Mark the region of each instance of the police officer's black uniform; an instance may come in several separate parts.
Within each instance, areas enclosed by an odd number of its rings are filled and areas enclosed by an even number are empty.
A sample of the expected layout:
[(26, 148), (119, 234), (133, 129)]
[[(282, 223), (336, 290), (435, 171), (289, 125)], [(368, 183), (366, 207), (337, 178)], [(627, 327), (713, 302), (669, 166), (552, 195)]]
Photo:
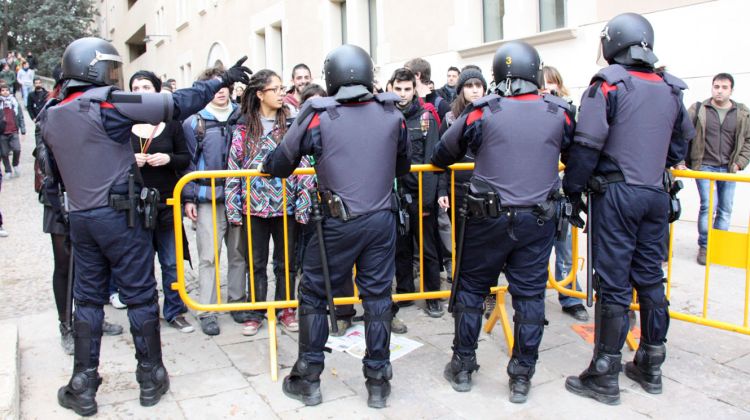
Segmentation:
[(136, 377), (140, 385), (140, 403), (146, 407), (156, 404), (169, 387), (168, 375), (162, 363), (157, 294), (153, 270), (154, 253), (150, 235), (144, 226), (139, 210), (142, 205), (136, 196), (141, 190), (129, 137), (132, 124), (143, 122), (153, 124), (190, 115), (205, 106), (220, 88), (246, 78), (242, 70), (233, 67), (222, 79), (196, 83), (193, 88), (175, 92), (175, 95), (122, 93), (114, 86), (121, 81), (119, 72), (120, 56), (111, 44), (99, 38), (82, 38), (71, 43), (64, 52), (62, 62), (64, 99), (42, 111), (40, 118), (43, 137), (49, 149), (51, 161), (67, 194), (71, 238), (75, 261), (74, 370), (70, 382), (58, 391), (58, 400), (61, 405), (85, 416), (97, 413), (95, 394), (102, 380), (97, 372), (102, 332), (103, 306), (108, 300), (108, 285), (111, 277), (119, 288), (121, 299), (126, 303), (138, 361)]
[(514, 345), (507, 369), (510, 380), (511, 402), (525, 402), (529, 389), (544, 328), (544, 298), (549, 258), (557, 227), (557, 211), (559, 204), (559, 190), (558, 163), (561, 151), (569, 146), (574, 124), (568, 113), (568, 103), (554, 96), (537, 94), (541, 83), (539, 55), (533, 47), (521, 42), (511, 42), (500, 47), (495, 55), (493, 66), (498, 95), (492, 94), (474, 102), (443, 136), (432, 157), (432, 163), (443, 168), (461, 159), (470, 148), (476, 158), (468, 199), (469, 211), (458, 278), (458, 289), (454, 311), (455, 329), (452, 360), (445, 368), (444, 376), (457, 391), (469, 391), (471, 387), (471, 373), (478, 369), (475, 352), (481, 324), (483, 301), (503, 269), (507, 277), (514, 310)]
[[(288, 177), (304, 155), (314, 155), (318, 183), (323, 199), (325, 219), (323, 225), (332, 288), (336, 290), (351, 279), (353, 264), (357, 265), (356, 282), (363, 302), (367, 351), (363, 361), (363, 370), (369, 395), (368, 405), (377, 408), (384, 407), (390, 388), (391, 371), (389, 345), (392, 314), (391, 286), (395, 271), (396, 220), (393, 211), (393, 178), (407, 173), (410, 167), (409, 144), (402, 115), (394, 105), (400, 99), (393, 94), (372, 95), (373, 65), (370, 56), (358, 46), (344, 45), (334, 50), (327, 56), (324, 66), (329, 97), (312, 99), (303, 108), (279, 147), (265, 159), (262, 169), (275, 177)], [(326, 315), (326, 298), (318, 238), (311, 238), (304, 255), (303, 274), (299, 289), (299, 357), (290, 374), (284, 379), (283, 390), (287, 396), (303, 401), (307, 405), (316, 405), (322, 401), (319, 378), (324, 366), (324, 348), (328, 335)]]
[(679, 162), (684, 156), (688, 142), (695, 134), (682, 102), (683, 81), (665, 72), (655, 72), (652, 65), (658, 60), (652, 51), (654, 34), (650, 23), (640, 15), (627, 13), (611, 19), (601, 33), (602, 52), (609, 65), (594, 76), (591, 85), (583, 95), (578, 123), (563, 182), (564, 191), (578, 204), (588, 182), (593, 209), (589, 222), (593, 241), (594, 284), (597, 290), (595, 351), (591, 364), (580, 376), (567, 378), (566, 389), (608, 404), (619, 404), (618, 374), (621, 368), (621, 351), (628, 329), (627, 310), (631, 301), (633, 287), (637, 291), (641, 316), (641, 342), (634, 361), (626, 365), (626, 374), (641, 384), (650, 393), (661, 393), (661, 365), (665, 358), (665, 342), (669, 322), (668, 303), (665, 297), (661, 264), (666, 257), (665, 236), (668, 232), (670, 199), (665, 187), (665, 169)]

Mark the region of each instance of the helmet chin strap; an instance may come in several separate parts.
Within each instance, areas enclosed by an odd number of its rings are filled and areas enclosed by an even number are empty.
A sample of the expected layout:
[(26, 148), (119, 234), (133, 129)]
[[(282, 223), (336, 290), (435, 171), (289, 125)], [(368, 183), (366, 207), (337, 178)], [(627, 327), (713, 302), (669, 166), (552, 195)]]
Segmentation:
[(504, 96), (506, 96), (507, 97), (512, 95), (512, 81), (511, 77), (508, 76), (505, 81), (505, 92)]

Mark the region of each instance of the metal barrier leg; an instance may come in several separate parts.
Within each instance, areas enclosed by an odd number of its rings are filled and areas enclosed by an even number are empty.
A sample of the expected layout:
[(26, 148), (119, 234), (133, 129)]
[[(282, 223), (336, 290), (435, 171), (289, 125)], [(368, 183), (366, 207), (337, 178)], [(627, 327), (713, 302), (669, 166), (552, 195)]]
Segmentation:
[(270, 368), (271, 378), (275, 383), (278, 379), (278, 366), (277, 343), (277, 335), (276, 326), (277, 322), (275, 309), (269, 308), (267, 311), (269, 338), (269, 348)]
[(630, 332), (629, 330), (626, 338), (626, 342), (628, 346), (631, 351), (635, 351), (638, 347), (638, 343), (636, 339), (634, 337), (631, 330)]
[(507, 291), (503, 291), (502, 293), (498, 292), (497, 297), (497, 303), (496, 308), (499, 307), (500, 313), (500, 319), (505, 337), (506, 341), (508, 354), (511, 355), (514, 344), (514, 340), (513, 329), (509, 321), (508, 314), (505, 305), (505, 296)]
[(513, 329), (509, 321), (508, 314), (505, 305), (505, 296), (508, 290), (499, 290), (496, 294), (496, 304), (495, 308), (491, 314), (484, 327), (485, 332), (489, 334), (493, 329), (496, 323), (500, 321), (506, 341), (509, 355), (511, 354), (514, 342)]

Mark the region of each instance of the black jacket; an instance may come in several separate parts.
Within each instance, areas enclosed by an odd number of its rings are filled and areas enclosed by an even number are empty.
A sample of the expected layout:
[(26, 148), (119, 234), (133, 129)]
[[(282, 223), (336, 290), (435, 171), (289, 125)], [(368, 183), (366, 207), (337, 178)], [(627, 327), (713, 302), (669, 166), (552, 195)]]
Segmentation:
[[(420, 106), (418, 99), (415, 97), (414, 101), (401, 112), (403, 112), (411, 145), (411, 164), (429, 164), (432, 151), (440, 139), (439, 134), (439, 127), (431, 113)], [(423, 191), (423, 208), (426, 212), (434, 208), (437, 197), (437, 190), (439, 173), (433, 172), (424, 172), (422, 181)], [(411, 194), (416, 198), (418, 191), (418, 182), (417, 173), (411, 173), (398, 178), (399, 188)]]
[(45, 104), (47, 100), (49, 92), (45, 88), (40, 88), (40, 90), (35, 90), (29, 93), (26, 106), (31, 118), (35, 119)]

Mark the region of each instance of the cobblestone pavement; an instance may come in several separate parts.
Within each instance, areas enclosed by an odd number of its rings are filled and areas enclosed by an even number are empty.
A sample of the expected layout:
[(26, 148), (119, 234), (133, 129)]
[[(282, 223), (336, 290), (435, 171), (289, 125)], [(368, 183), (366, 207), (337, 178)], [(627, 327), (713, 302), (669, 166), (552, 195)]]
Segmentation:
[[(574, 418), (579, 419), (694, 418), (731, 419), (750, 418), (750, 337), (673, 320), (668, 343), (668, 358), (664, 368), (665, 394), (655, 396), (646, 393), (621, 374), (622, 404), (613, 408), (574, 396), (564, 390), (564, 378), (587, 367), (592, 348), (572, 330), (573, 320), (561, 313), (555, 293), (547, 291), (547, 326), (529, 401), (523, 405), (509, 404), (505, 366), (509, 358), (499, 325), (491, 334), (481, 334), (478, 355), (482, 368), (476, 375), (472, 393), (456, 394), (441, 376), (444, 364), (449, 360), (453, 323), (448, 314), (441, 319), (427, 318), (418, 305), (399, 312), (409, 327), (408, 338), (424, 343), (420, 348), (394, 363), (393, 393), (385, 410), (368, 410), (360, 362), (347, 354), (335, 353), (328, 357), (322, 385), (324, 404), (309, 409), (281, 394), (281, 383), (270, 381), (267, 325), (254, 337), (241, 336), (241, 325), (235, 324), (227, 314), (220, 315), (221, 335), (211, 338), (198, 331), (184, 335), (162, 324), (165, 363), (171, 375), (171, 390), (155, 408), (144, 408), (139, 405), (131, 336), (104, 337), (100, 372), (105, 380), (97, 396), (100, 418), (274, 418), (506, 418)], [(19, 337), (21, 404), (20, 418), (29, 419), (74, 418), (73, 413), (56, 405), (56, 389), (68, 380), (72, 366), (71, 357), (62, 354), (51, 288), (52, 257), (49, 237), (41, 232), (42, 210), (33, 191), (32, 161), (33, 135), (23, 140), (22, 177), (3, 181), (0, 203), (9, 237), (0, 239), (0, 328), (17, 325)], [(697, 314), (702, 306), (703, 269), (694, 263), (695, 222), (683, 221), (676, 223), (675, 270), (671, 309)], [(742, 322), (745, 276), (741, 270), (713, 267), (708, 314), (727, 321)], [(295, 359), (297, 334), (279, 333), (280, 378), (288, 372)], [(735, 218), (747, 217), (747, 190), (738, 189)], [(126, 312), (106, 307), (108, 320), (127, 326)], [(683, 198), (687, 201), (696, 196), (690, 184)], [(688, 203), (685, 213), (687, 219), (696, 212)], [(623, 359), (631, 359), (634, 353), (625, 349)]]

